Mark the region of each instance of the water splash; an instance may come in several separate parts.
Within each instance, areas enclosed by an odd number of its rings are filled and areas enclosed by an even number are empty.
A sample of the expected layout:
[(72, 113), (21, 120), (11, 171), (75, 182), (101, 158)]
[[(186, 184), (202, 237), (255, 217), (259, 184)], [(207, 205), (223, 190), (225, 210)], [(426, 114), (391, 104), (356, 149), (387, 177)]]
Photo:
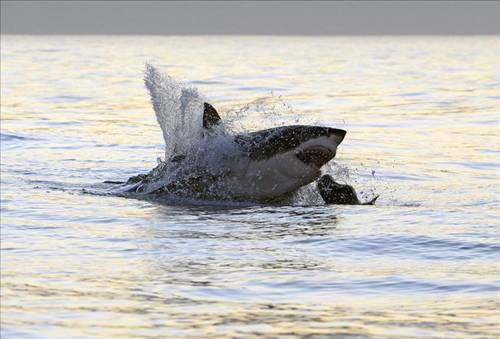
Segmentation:
[(235, 133), (247, 132), (253, 130), (263, 129), (295, 124), (308, 124), (308, 122), (304, 121), (304, 117), (297, 115), (293, 108), (283, 99), (281, 95), (277, 96), (273, 93), (253, 100), (241, 107), (237, 107), (229, 111), (225, 114), (224, 121), (228, 129)]
[[(200, 184), (197, 179), (220, 175), (221, 168), (231, 172), (235, 166), (232, 156), (238, 154), (237, 146), (227, 132), (224, 123), (209, 130), (203, 129), (203, 119), (204, 103), (208, 101), (194, 88), (175, 80), (152, 65), (146, 64), (144, 79), (145, 84), (148, 89), (157, 120), (162, 130), (165, 144), (165, 159), (158, 158), (158, 165), (148, 173), (129, 179), (128, 185), (111, 190), (111, 194), (122, 194), (137, 197), (144, 197), (169, 185), (176, 182), (184, 182)], [(210, 186), (209, 179), (204, 185)]]
[[(242, 157), (241, 149), (234, 139), (234, 135), (252, 130), (295, 124), (305, 124), (301, 119), (283, 99), (272, 94), (253, 101), (238, 109), (233, 110), (224, 115), (224, 119), (218, 127), (208, 130), (203, 128), (203, 104), (207, 101), (197, 89), (186, 85), (161, 72), (154, 66), (146, 64), (144, 80), (149, 93), (158, 122), (162, 130), (165, 143), (165, 160), (158, 159), (158, 166), (146, 174), (131, 178), (125, 186), (116, 190), (112, 190), (112, 194), (121, 194), (128, 196), (151, 199), (150, 194), (165, 192), (169, 195), (176, 195), (198, 199), (227, 200), (231, 195), (226, 186), (221, 186), (219, 178), (230, 176), (243, 171), (249, 163), (247, 157)], [(301, 205), (321, 205), (323, 201), (316, 189), (316, 184), (312, 183), (299, 189), (286, 203)], [(347, 182), (349, 177), (349, 171), (347, 167), (331, 164), (325, 168), (327, 173), (334, 172), (337, 179)], [(165, 194), (161, 193), (161, 200), (165, 200)], [(201, 194), (197, 195), (197, 186)]]
[(150, 94), (152, 104), (159, 124), (162, 130), (163, 136), (165, 143), (165, 160), (169, 160), (174, 156), (187, 153), (198, 146), (201, 141), (203, 135), (202, 130), (203, 106), (204, 100), (196, 88), (189, 87), (176, 81), (171, 77), (162, 73), (155, 67), (147, 63), (144, 78), (145, 84)]

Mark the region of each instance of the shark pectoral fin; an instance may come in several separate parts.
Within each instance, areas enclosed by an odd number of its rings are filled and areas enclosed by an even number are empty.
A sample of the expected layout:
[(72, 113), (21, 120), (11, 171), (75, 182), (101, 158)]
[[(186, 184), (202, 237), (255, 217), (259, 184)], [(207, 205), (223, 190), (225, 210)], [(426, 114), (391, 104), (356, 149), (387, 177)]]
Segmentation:
[(214, 107), (208, 103), (205, 102), (204, 104), (203, 123), (203, 127), (207, 129), (211, 128), (216, 125), (220, 124), (221, 119), (218, 113)]

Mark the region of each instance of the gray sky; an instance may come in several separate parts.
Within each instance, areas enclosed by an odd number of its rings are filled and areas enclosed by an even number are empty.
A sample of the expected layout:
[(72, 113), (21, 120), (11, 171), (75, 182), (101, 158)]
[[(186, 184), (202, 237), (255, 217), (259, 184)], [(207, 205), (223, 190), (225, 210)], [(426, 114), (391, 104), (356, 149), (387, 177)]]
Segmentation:
[(378, 1), (336, 2), (313, 1), (202, 1), (165, 2), (153, 1), (7, 1), (1, 0), (1, 34), (8, 34), (190, 34), (266, 34), (289, 35), (329, 35), (406, 34), (500, 34), (500, 1), (400, 1)]

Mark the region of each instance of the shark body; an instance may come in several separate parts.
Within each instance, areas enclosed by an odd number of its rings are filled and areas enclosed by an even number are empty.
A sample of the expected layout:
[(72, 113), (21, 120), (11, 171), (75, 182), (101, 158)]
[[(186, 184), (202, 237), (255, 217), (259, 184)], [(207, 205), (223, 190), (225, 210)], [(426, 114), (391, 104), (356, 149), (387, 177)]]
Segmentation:
[[(148, 173), (130, 177), (127, 182), (107, 182), (120, 185), (112, 189), (111, 193), (131, 197), (176, 197), (205, 200), (225, 200), (263, 203), (287, 201), (298, 189), (315, 181), (320, 177), (322, 167), (335, 157), (338, 145), (342, 142), (346, 134), (345, 130), (327, 127), (302, 125), (283, 126), (247, 133), (232, 135), (225, 133), (221, 119), (216, 109), (210, 104), (204, 101), (196, 89), (179, 86), (173, 79), (161, 73), (153, 66), (146, 65), (145, 84), (149, 91), (158, 122), (162, 130), (166, 145), (166, 161), (162, 162)], [(331, 177), (324, 176), (317, 182), (317, 189), (326, 204), (345, 203), (359, 204), (353, 187), (336, 184)], [(340, 194), (346, 188), (351, 194)], [(219, 140), (225, 141), (222, 145), (216, 145)], [(186, 116), (186, 110), (191, 113)]]
[[(321, 167), (335, 157), (337, 148), (344, 138), (347, 131), (339, 129), (327, 127), (300, 125), (292, 125), (267, 129), (249, 133), (235, 135), (232, 139), (233, 146), (228, 154), (218, 154), (219, 161), (209, 166), (184, 167), (186, 171), (182, 170), (184, 161), (189, 161), (182, 155), (174, 155), (170, 161), (180, 169), (178, 174), (167, 180), (160, 180), (164, 170), (158, 167), (147, 174), (130, 178), (123, 192), (134, 194), (175, 195), (200, 199), (232, 200), (258, 202), (271, 202), (285, 199), (301, 187), (318, 179), (321, 174)], [(203, 127), (208, 133), (222, 122), (220, 117), (212, 105), (204, 102)]]

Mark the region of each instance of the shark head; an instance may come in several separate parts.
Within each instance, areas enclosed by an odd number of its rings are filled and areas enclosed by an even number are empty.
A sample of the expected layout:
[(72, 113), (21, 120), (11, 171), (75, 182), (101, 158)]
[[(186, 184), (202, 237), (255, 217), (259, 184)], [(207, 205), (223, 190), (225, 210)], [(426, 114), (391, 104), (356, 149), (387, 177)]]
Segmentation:
[(327, 127), (300, 125), (293, 125), (289, 126), (283, 126), (236, 136), (236, 142), (240, 144), (253, 162), (268, 161), (277, 157), (287, 158), (288, 162), (300, 171), (294, 171), (292, 167), (289, 170), (291, 176), (301, 176), (302, 168), (308, 168), (311, 170), (318, 170), (336, 155), (337, 146), (341, 143), (345, 136), (346, 131), (334, 128)]
[[(286, 155), (287, 158), (293, 158), (297, 166), (301, 168), (305, 166), (313, 170), (318, 170), (325, 164), (335, 157), (337, 147), (342, 141), (346, 134), (345, 130), (327, 127), (300, 125), (292, 125), (268, 129), (250, 133), (237, 135), (234, 140), (244, 151), (252, 162), (266, 161), (278, 156), (282, 156)], [(214, 107), (208, 103), (204, 103), (203, 128), (210, 130), (221, 123), (221, 119)], [(297, 176), (302, 176), (299, 172)]]
[[(271, 200), (292, 192), (304, 185), (308, 184), (317, 179), (321, 173), (321, 167), (335, 157), (338, 145), (342, 142), (346, 134), (345, 130), (327, 127), (300, 125), (292, 125), (273, 128), (254, 132), (236, 135), (233, 140), (241, 148), (242, 156), (238, 161), (237, 170), (227, 177), (224, 184), (236, 196), (247, 199), (260, 200)], [(220, 118), (213, 107), (206, 103), (204, 113), (204, 127), (209, 129), (221, 122)]]

